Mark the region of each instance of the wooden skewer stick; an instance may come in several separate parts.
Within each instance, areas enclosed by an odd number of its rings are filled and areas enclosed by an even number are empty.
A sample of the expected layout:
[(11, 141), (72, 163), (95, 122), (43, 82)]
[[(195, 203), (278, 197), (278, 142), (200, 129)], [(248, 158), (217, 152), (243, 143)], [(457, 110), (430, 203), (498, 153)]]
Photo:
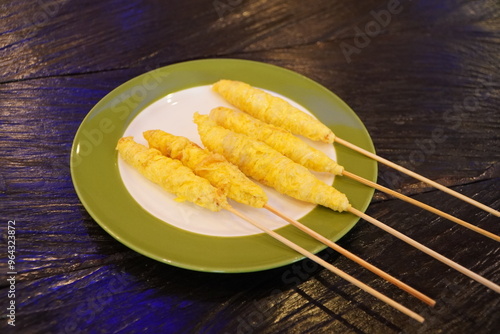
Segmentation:
[(266, 204), (264, 208), (277, 215), (307, 234), (355, 262), (376, 274), (414, 296), (430, 306), (435, 306), (436, 301), (404, 283), (378, 268), (365, 261), (354, 254), (343, 248), (315, 231), (295, 220), (291, 218), (274, 208)]
[(456, 270), (465, 275), (473, 279), (500, 294), (500, 286), (490, 281), (466, 268), (451, 260), (425, 246), (412, 239), (401, 233), (386, 225), (374, 218), (350, 206), (347, 210), (357, 216), (371, 223), (414, 247), (436, 259)]
[(228, 207), (227, 210), (255, 226), (277, 240), (327, 269), (334, 273), (368, 293), (384, 302), (421, 323), (425, 320), (423, 317), (407, 308), (390, 298), (381, 293), (358, 280), (344, 272), (298, 245), (289, 240), (263, 225), (253, 220), (231, 207)]
[(500, 236), (494, 234), (478, 227), (453, 216), (444, 212), (433, 207), (411, 198), (400, 193), (371, 181), (370, 181), (352, 173), (345, 171), (341, 174), (366, 185), (374, 188), (400, 199), (438, 215), (474, 231), (492, 239), (496, 241), (500, 241)]
[(334, 142), (336, 142), (358, 152), (375, 160), (393, 168), (401, 172), (411, 176), (436, 188), (451, 195), (461, 199), (466, 202), (484, 210), (500, 218), (500, 211), (496, 210), (481, 203), (475, 200), (444, 186), (421, 175), (411, 171), (405, 168), (390, 161), (370, 152), (363, 149), (340, 138), (336, 137)]

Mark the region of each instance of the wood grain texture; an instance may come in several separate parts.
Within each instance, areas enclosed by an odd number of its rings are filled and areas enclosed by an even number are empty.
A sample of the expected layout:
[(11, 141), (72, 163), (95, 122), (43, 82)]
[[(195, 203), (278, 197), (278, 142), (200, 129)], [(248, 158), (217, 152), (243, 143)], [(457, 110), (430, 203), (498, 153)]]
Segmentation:
[[(32, 0), (0, 3), (0, 228), (1, 236), (0, 329), (2, 333), (421, 333), (495, 333), (499, 331), (500, 296), (362, 220), (352, 231), (339, 241), (340, 245), (439, 301), (433, 310), (331, 250), (318, 254), (334, 265), (427, 317), (422, 326), (307, 260), (264, 272), (225, 275), (194, 272), (158, 263), (123, 246), (95, 223), (78, 199), (71, 180), (69, 156), (74, 135), (89, 110), (111, 90), (139, 74), (166, 65), (188, 60), (223, 57), (256, 60), (285, 67), (311, 78), (337, 94), (353, 108), (367, 127), (379, 154), (495, 208), (500, 208), (500, 121), (498, 110), (500, 99), (500, 18), (498, 1), (410, 1), (366, 0), (354, 2), (336, 1), (128, 1)], [(422, 210), (377, 192), (367, 213), (494, 282), (500, 283), (500, 249), (497, 243)], [(411, 179), (380, 166), (379, 182), (499, 235), (499, 219)], [(7, 221), (17, 220), (16, 328), (7, 325)]]

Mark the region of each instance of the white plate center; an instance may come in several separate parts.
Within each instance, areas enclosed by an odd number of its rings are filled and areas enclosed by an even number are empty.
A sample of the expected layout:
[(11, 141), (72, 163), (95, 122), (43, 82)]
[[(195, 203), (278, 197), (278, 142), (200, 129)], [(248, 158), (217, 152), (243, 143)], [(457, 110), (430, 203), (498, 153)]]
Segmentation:
[[(157, 185), (148, 180), (119, 158), (118, 165), (121, 177), (128, 191), (138, 203), (147, 211), (164, 222), (185, 230), (206, 235), (227, 237), (252, 235), (263, 232), (249, 223), (226, 211), (212, 212), (188, 202), (179, 203), (174, 201), (175, 196), (166, 192)], [(159, 129), (175, 135), (186, 137), (199, 145), (203, 146), (197, 132), (197, 128), (193, 121), (193, 115), (196, 111), (202, 114), (208, 114), (212, 108), (222, 106), (234, 108), (212, 90), (210, 85), (190, 88), (170, 94), (148, 106), (132, 121), (123, 136), (133, 136), (135, 141), (147, 146), (147, 142), (142, 136), (143, 131)], [(295, 219), (299, 219), (314, 209), (315, 205), (296, 200), (278, 193), (272, 189), (262, 186), (268, 196), (270, 205)], [(275, 229), (288, 224), (264, 209), (256, 209), (228, 200), (233, 207), (270, 228)], [(336, 156), (333, 145), (315, 142), (301, 138), (317, 149), (322, 151), (335, 160)], [(323, 173), (315, 173), (319, 179), (328, 184), (332, 184), (334, 176)], [(274, 95), (282, 97), (296, 107), (310, 114), (307, 110), (289, 99), (273, 92), (269, 92)]]

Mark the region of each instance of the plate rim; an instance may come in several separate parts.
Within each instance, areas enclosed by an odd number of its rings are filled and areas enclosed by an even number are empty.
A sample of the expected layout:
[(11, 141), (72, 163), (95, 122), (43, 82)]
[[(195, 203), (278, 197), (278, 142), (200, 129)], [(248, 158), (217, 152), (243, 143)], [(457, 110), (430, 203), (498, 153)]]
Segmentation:
[[(76, 133), (72, 144), (70, 162), (71, 177), (78, 197), (89, 214), (108, 234), (129, 248), (141, 254), (161, 262), (185, 269), (207, 272), (236, 273), (253, 272), (271, 269), (294, 263), (305, 258), (299, 253), (295, 256), (268, 264), (244, 266), (237, 268), (228, 268), (188, 264), (177, 261), (170, 260), (129, 241), (104, 222), (98, 213), (96, 213), (79, 183), (78, 176), (76, 170), (80, 164), (77, 149), (78, 145), (81, 141), (82, 132), (89, 120), (105, 110), (106, 103), (129, 86), (149, 75), (153, 75), (159, 71), (175, 71), (187, 66), (202, 64), (209, 66), (225, 64), (267, 68), (274, 72), (286, 73), (315, 86), (317, 90), (335, 100), (346, 111), (358, 122), (366, 136), (365, 149), (375, 152), (374, 146), (368, 131), (357, 114), (342, 100), (335, 94), (320, 84), (298, 73), (282, 67), (266, 63), (249, 60), (226, 58), (214, 58), (188, 61), (172, 64), (149, 71), (128, 80), (113, 89), (95, 104), (82, 121)], [(359, 218), (355, 218), (351, 224), (335, 235), (332, 240), (336, 241), (341, 238), (355, 226)], [(371, 201), (375, 190), (371, 189), (366, 197), (365, 204), (357, 209), (365, 212)], [(371, 173), (371, 178), (375, 183), (378, 171), (376, 164), (372, 164)], [(235, 239), (240, 238), (249, 238), (247, 236), (221, 237), (204, 235), (204, 238), (222, 239), (229, 238)], [(311, 251), (316, 253), (328, 247), (323, 245), (315, 246)], [(150, 100), (148, 104), (139, 108), (142, 110), (162, 97)], [(138, 111), (131, 119), (127, 119), (128, 124), (142, 111)], [(182, 230), (186, 234), (198, 234), (193, 232)], [(286, 226), (275, 230), (279, 231), (289, 227)], [(146, 212), (154, 220), (160, 220)], [(168, 90), (163, 96), (173, 92)]]

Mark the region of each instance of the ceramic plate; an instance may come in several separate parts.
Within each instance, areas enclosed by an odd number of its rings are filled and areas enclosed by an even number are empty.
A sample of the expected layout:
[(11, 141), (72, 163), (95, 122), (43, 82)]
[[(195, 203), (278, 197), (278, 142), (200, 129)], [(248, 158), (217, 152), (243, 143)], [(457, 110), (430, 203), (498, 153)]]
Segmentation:
[[(194, 112), (208, 114), (211, 108), (227, 104), (210, 89), (210, 85), (220, 79), (239, 80), (281, 96), (305, 111), (312, 114), (333, 130), (336, 135), (374, 153), (372, 141), (363, 124), (352, 110), (334, 94), (319, 84), (296, 73), (273, 65), (250, 61), (230, 59), (211, 59), (186, 62), (157, 69), (139, 76), (118, 87), (101, 100), (89, 113), (82, 123), (75, 137), (71, 157), (71, 172), (76, 191), (84, 206), (99, 225), (115, 238), (135, 251), (162, 262), (187, 269), (210, 272), (250, 272), (278, 267), (300, 260), (302, 256), (228, 212), (213, 213), (189, 203), (176, 203), (174, 197), (143, 178), (118, 158), (115, 148), (118, 139), (125, 135), (132, 135), (139, 143), (146, 143), (140, 134), (147, 129), (161, 129), (177, 135), (185, 136), (201, 144), (191, 119)], [(359, 221), (357, 217), (348, 213), (337, 213), (329, 209), (292, 200), (265, 187), (271, 204), (335, 242), (345, 234)], [(325, 246), (260, 209), (247, 208), (236, 203), (231, 204), (313, 253), (323, 250)], [(349, 171), (376, 182), (377, 167), (375, 162), (339, 145), (314, 144), (334, 158)], [(345, 193), (354, 207), (362, 211), (367, 209), (374, 190), (346, 178), (329, 176), (318, 173), (318, 177)]]

